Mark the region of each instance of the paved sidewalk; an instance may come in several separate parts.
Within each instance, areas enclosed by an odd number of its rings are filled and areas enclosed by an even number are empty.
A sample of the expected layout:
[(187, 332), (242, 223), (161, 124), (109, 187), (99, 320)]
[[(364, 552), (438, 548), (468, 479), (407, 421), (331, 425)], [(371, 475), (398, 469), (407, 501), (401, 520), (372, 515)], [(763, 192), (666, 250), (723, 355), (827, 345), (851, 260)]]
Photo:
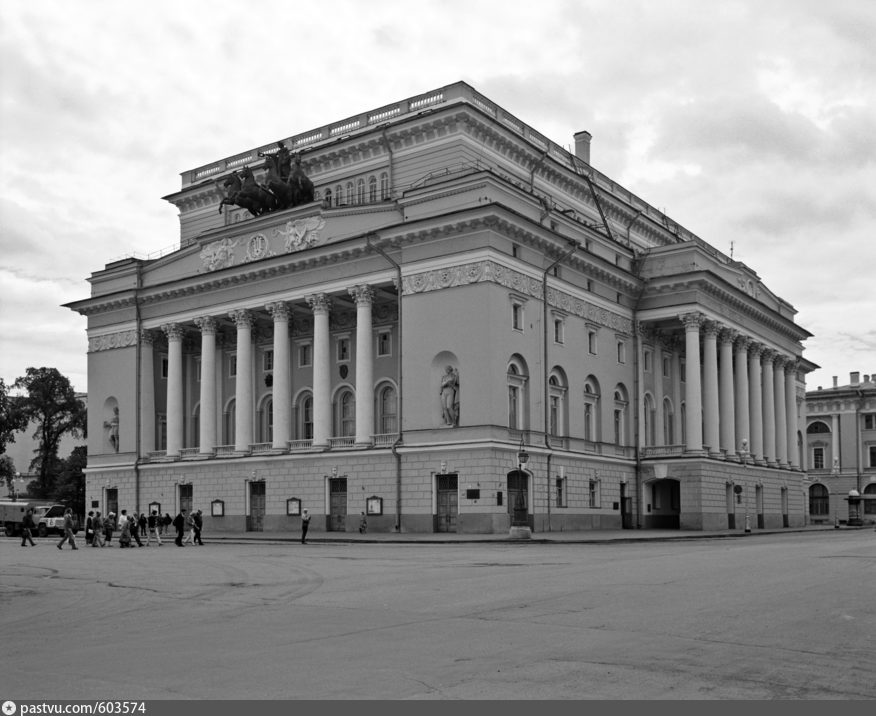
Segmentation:
[[(850, 527), (843, 525), (838, 529), (831, 525), (814, 525), (798, 528), (774, 529), (753, 529), (749, 534), (740, 529), (718, 531), (666, 530), (606, 530), (533, 532), (530, 539), (513, 539), (505, 534), (405, 533), (309, 532), (307, 544), (344, 543), (446, 544), (465, 543), (505, 543), (528, 544), (571, 543), (589, 544), (710, 539), (748, 539), (761, 535), (824, 532), (835, 532), (866, 529), (873, 527)], [(234, 543), (257, 542), (300, 542), (300, 535), (296, 533), (262, 532), (247, 532), (243, 533), (205, 533), (204, 542)]]

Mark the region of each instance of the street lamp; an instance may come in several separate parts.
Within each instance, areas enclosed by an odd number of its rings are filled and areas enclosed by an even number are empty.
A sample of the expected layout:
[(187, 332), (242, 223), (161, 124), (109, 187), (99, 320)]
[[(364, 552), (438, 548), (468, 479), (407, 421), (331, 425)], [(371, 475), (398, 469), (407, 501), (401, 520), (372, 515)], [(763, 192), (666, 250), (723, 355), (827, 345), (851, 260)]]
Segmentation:
[[(745, 505), (744, 528), (744, 533), (751, 533), (749, 507), (749, 490), (746, 479), (745, 494)], [(747, 470), (747, 460), (750, 454), (748, 450), (748, 440), (743, 438), (740, 451), (739, 453), (743, 463), (744, 468)]]

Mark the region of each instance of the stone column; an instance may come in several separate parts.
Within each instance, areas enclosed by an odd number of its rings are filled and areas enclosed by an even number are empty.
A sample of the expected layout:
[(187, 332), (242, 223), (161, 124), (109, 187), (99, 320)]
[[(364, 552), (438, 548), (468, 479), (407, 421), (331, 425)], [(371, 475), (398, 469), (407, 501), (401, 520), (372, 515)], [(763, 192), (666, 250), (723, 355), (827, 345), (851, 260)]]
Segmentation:
[(292, 423), (291, 348), (289, 330), (290, 309), (285, 302), (267, 303), (266, 308), (273, 318), (273, 342), (274, 360), (272, 394), (273, 416), (273, 438), (272, 449), (277, 450), (286, 450), (292, 437)]
[(313, 312), (314, 318), (313, 379), (313, 446), (328, 446), (332, 430), (332, 411), (330, 387), (330, 345), (329, 328), (330, 298), (325, 294), (315, 294), (305, 297)]
[(183, 374), (182, 343), (184, 336), (184, 328), (178, 324), (166, 324), (161, 327), (168, 339), (168, 368), (167, 391), (167, 439), (166, 452), (167, 456), (180, 456), (183, 445), (184, 427), (183, 418), (183, 395), (184, 387)]
[(142, 330), (139, 337), (140, 343), (140, 374), (139, 379), (140, 401), (140, 457), (147, 457), (149, 452), (156, 450), (155, 435), (156, 420), (155, 409), (154, 342), (154, 334), (148, 330)]
[(679, 347), (680, 339), (676, 337), (673, 340), (673, 346), (671, 356), (672, 389), (673, 409), (673, 440), (675, 444), (682, 444), (682, 415), (681, 406), (682, 402), (681, 387), (681, 360)]
[(778, 356), (773, 363), (774, 376), (773, 380), (774, 392), (776, 460), (777, 465), (782, 468), (787, 468), (789, 463), (787, 446), (786, 409), (784, 373), (784, 367), (787, 360), (784, 356)]
[(720, 416), (720, 446), (728, 457), (735, 457), (737, 449), (735, 433), (735, 413), (733, 363), (733, 344), (738, 335), (736, 331), (725, 329), (720, 332), (719, 339), (719, 394)]
[(764, 349), (763, 345), (756, 343), (752, 343), (748, 354), (749, 364), (749, 401), (750, 445), (749, 450), (754, 463), (763, 463), (764, 452), (763, 439), (763, 413), (761, 355)]
[(776, 354), (774, 350), (765, 350), (762, 355), (761, 365), (762, 371), (762, 399), (763, 421), (763, 453), (766, 463), (771, 466), (776, 466), (776, 424), (775, 409), (774, 368), (773, 364)]
[(710, 455), (715, 456), (720, 455), (718, 384), (717, 338), (719, 327), (714, 321), (706, 321), (704, 325), (703, 354), (703, 373), (704, 383), (703, 388), (704, 432), (704, 442), (708, 446)]
[(203, 455), (213, 455), (217, 441), (216, 436), (216, 340), (217, 324), (215, 318), (209, 317), (195, 318), (195, 323), (201, 331), (201, 365), (200, 388), (199, 453)]
[(796, 361), (789, 361), (785, 366), (785, 405), (787, 438), (789, 465), (791, 469), (801, 469), (800, 465), (797, 444), (796, 374)]
[(373, 361), (372, 334), (372, 310), (373, 292), (370, 286), (360, 285), (349, 289), (350, 295), (356, 300), (357, 310), (356, 355), (356, 444), (362, 446), (371, 446), (374, 429)]
[(685, 330), (685, 355), (686, 363), (685, 404), (686, 408), (685, 425), (686, 441), (685, 452), (701, 453), (703, 448), (702, 432), (702, 398), (700, 369), (700, 352), (699, 347), (700, 327), (703, 321), (703, 315), (699, 313), (690, 313), (680, 316)]
[(750, 440), (750, 419), (749, 396), (748, 363), (748, 351), (751, 341), (748, 337), (740, 336), (735, 343), (735, 426), (736, 440), (735, 451), (741, 450), (743, 440)]
[(236, 325), (236, 346), (237, 366), (235, 384), (235, 453), (250, 453), (253, 437), (253, 362), (252, 331), (254, 317), (250, 310), (239, 309), (230, 312), (229, 316)]

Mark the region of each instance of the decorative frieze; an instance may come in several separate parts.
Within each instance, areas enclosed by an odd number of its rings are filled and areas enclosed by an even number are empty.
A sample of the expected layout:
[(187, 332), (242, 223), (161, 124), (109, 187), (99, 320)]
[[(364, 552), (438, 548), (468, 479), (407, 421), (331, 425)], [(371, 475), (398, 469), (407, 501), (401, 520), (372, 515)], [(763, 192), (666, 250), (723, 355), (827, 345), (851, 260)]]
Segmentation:
[(137, 344), (137, 330), (129, 330), (110, 334), (89, 338), (88, 347), (88, 352), (96, 352), (134, 346)]
[[(477, 262), (404, 276), (402, 282), (404, 295), (434, 291), (482, 282), (494, 283), (525, 296), (541, 299), (543, 294), (542, 281), (513, 270), (493, 261), (485, 260)], [(547, 294), (548, 305), (554, 307), (626, 335), (631, 335), (633, 330), (633, 320), (594, 305), (565, 292), (549, 287)]]

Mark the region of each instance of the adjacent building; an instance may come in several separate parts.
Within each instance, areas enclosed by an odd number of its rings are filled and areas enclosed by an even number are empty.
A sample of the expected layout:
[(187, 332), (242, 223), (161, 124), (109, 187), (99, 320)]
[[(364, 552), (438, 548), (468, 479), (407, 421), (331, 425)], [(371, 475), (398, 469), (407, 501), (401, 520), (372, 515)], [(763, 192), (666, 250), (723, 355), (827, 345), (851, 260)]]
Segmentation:
[(856, 371), (850, 373), (849, 383), (838, 385), (838, 377), (834, 377), (832, 386), (828, 388), (819, 387), (806, 393), (806, 445), (809, 468), (809, 511), (813, 523), (876, 523), (876, 374), (868, 375)]
[[(180, 247), (159, 258), (118, 260), (91, 275), (91, 296), (68, 306), (88, 318), (89, 424), (88, 505), (104, 509), (203, 509), (208, 531), (297, 531), (304, 506), (313, 516), (311, 530), (353, 530), (364, 511), (371, 531), (504, 533), (513, 526), (542, 531), (618, 528), (751, 529), (805, 525), (810, 501), (803, 436), (805, 374), (815, 367), (804, 358), (802, 343), (810, 334), (795, 322), (795, 308), (766, 287), (752, 268), (727, 256), (599, 171), (590, 162), (590, 133), (577, 133), (570, 152), (461, 81), (184, 171), (180, 190), (164, 198), (180, 209)], [(298, 158), (299, 183), (312, 182), (313, 194), (290, 208), (239, 206), (241, 186), (273, 186), (278, 197), (277, 161), (288, 150)]]

